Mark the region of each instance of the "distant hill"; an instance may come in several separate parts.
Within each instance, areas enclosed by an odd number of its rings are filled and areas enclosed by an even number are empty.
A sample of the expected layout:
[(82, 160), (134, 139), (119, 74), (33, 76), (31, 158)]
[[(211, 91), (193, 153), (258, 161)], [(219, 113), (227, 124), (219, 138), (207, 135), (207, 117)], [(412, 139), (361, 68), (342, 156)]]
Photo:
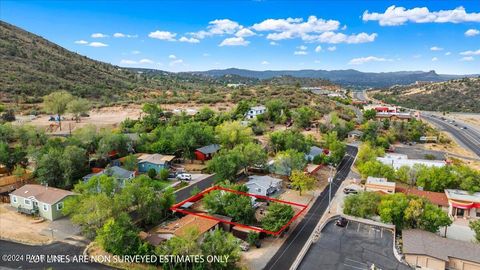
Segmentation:
[(0, 93), (14, 95), (18, 97), (22, 95), (29, 99), (34, 99), (57, 90), (67, 90), (81, 96), (94, 98), (104, 96), (114, 97), (145, 84), (137, 74), (119, 67), (90, 59), (65, 49), (41, 37), (0, 20)]
[(410, 71), (388, 72), (379, 73), (367, 72), (361, 72), (353, 69), (343, 70), (279, 70), (275, 71), (271, 70), (261, 71), (248, 70), (244, 69), (229, 68), (229, 69), (201, 71), (197, 72), (190, 72), (193, 74), (201, 74), (216, 77), (224, 76), (230, 74), (245, 77), (251, 77), (261, 79), (268, 79), (281, 76), (287, 76), (311, 78), (318, 78), (328, 80), (346, 86), (365, 88), (389, 87), (396, 84), (405, 85), (414, 83), (418, 81), (433, 82), (437, 82), (464, 77), (463, 75), (442, 75), (438, 74), (434, 71), (425, 72), (421, 71)]
[(475, 78), (466, 78), (453, 80), (444, 82), (405, 86), (395, 86), (388, 89), (376, 91), (373, 92), (373, 97), (389, 103), (396, 104), (409, 108), (431, 111), (466, 112), (480, 113), (480, 77)]

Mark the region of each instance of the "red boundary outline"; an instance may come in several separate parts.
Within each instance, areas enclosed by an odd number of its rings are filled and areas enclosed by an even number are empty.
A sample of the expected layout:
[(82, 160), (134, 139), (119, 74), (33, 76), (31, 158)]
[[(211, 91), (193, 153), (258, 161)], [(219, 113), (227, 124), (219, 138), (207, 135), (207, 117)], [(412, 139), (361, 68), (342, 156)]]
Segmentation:
[[(260, 232), (262, 232), (273, 235), (279, 235), (296, 219), (307, 209), (308, 205), (301, 204), (272, 198), (265, 196), (248, 193), (230, 189), (218, 186), (213, 186), (181, 202), (174, 205), (170, 208), (173, 211), (182, 213), (188, 215), (193, 215), (237, 226)], [(221, 190), (238, 194), (272, 201), (300, 207), (302, 208), (297, 214), (282, 227), (277, 231), (275, 232), (256, 227), (234, 222), (229, 221), (208, 215), (192, 212), (179, 208), (184, 204), (188, 202), (194, 202), (199, 200), (206, 194), (215, 190)]]

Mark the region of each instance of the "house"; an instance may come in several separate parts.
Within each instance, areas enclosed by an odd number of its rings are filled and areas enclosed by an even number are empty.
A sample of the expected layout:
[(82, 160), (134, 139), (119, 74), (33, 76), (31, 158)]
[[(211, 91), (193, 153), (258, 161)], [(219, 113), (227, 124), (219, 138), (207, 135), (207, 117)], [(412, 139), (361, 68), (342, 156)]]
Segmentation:
[(363, 132), (359, 130), (353, 130), (348, 133), (348, 139), (352, 141), (355, 141), (359, 139), (363, 136)]
[(63, 216), (62, 210), (64, 205), (64, 201), (67, 197), (75, 195), (73, 192), (56, 188), (34, 184), (27, 184), (9, 194), (11, 206), (17, 209), (17, 211), (27, 214), (36, 215), (52, 221)]
[(247, 188), (249, 189), (249, 193), (257, 195), (266, 196), (272, 195), (276, 192), (280, 191), (282, 188), (282, 180), (277, 178), (272, 177), (267, 175), (261, 176), (257, 175), (253, 175), (249, 177), (249, 181), (246, 184)]
[(407, 195), (412, 195), (426, 199), (426, 200), (435, 205), (439, 207), (443, 210), (447, 211), (449, 205), (447, 197), (444, 192), (436, 192), (420, 190), (416, 188), (413, 188), (405, 187), (397, 185), (395, 188), (395, 192), (398, 192), (403, 193)]
[(192, 229), (198, 230), (200, 239), (206, 233), (214, 230), (219, 228), (220, 221), (194, 215), (187, 215), (183, 217), (166, 224), (162, 224), (157, 226), (150, 230), (147, 234), (143, 233), (143, 239), (148, 242), (155, 246), (164, 241), (176, 236), (185, 236), (188, 231)]
[(395, 187), (396, 183), (394, 182), (390, 182), (385, 178), (380, 178), (368, 176), (365, 185), (365, 191), (370, 191), (374, 192), (377, 191), (389, 194), (391, 194), (395, 193)]
[(417, 268), (437, 270), (452, 269), (459, 269), (480, 270), (480, 245), (469, 242), (443, 238), (433, 233), (417, 229), (402, 231), (403, 252), (406, 262), (412, 267)]
[(415, 165), (424, 165), (428, 167), (434, 166), (437, 167), (442, 167), (446, 165), (446, 162), (442, 160), (434, 160), (412, 159), (408, 159), (407, 155), (400, 154), (390, 153), (388, 154), (387, 154), (383, 157), (377, 157), (377, 160), (386, 165), (391, 165), (394, 169), (398, 169), (403, 166), (407, 166), (412, 167)]
[(410, 113), (400, 113), (380, 112), (381, 113), (377, 113), (375, 117), (376, 117), (377, 120), (389, 119), (391, 121), (400, 121), (407, 122), (414, 118)]
[(472, 193), (463, 190), (451, 189), (446, 189), (445, 194), (448, 200), (448, 212), (450, 216), (455, 218), (474, 219), (480, 219), (480, 192)]
[(311, 146), (309, 152), (305, 155), (305, 159), (309, 161), (312, 161), (315, 157), (316, 156), (323, 154), (327, 154), (329, 153), (327, 149), (323, 149), (319, 147), (315, 146)]
[(97, 176), (106, 175), (112, 177), (114, 177), (119, 183), (120, 187), (124, 187), (126, 182), (134, 178), (135, 176), (135, 171), (129, 171), (118, 166), (113, 166), (111, 167), (105, 168), (105, 169), (99, 172), (89, 174), (83, 177), (83, 181), (85, 182), (89, 181), (92, 177)]
[(195, 150), (194, 153), (197, 161), (198, 160), (203, 160), (201, 161), (210, 160), (213, 156), (214, 154), (220, 150), (220, 145), (216, 144), (209, 144), (211, 145), (204, 146)]
[(249, 109), (246, 114), (246, 119), (253, 119), (257, 117), (259, 115), (264, 114), (267, 110), (265, 106), (261, 105), (259, 106), (254, 106)]
[(155, 153), (157, 154), (144, 154), (139, 157), (138, 167), (138, 171), (142, 173), (147, 173), (150, 169), (154, 168), (157, 173), (161, 171), (159, 170), (165, 169), (169, 169), (170, 166), (172, 161), (175, 157), (176, 156), (170, 155), (165, 155), (159, 154)]
[(370, 110), (374, 110), (378, 113), (398, 113), (399, 111), (398, 107), (394, 106), (389, 106), (381, 104), (374, 104), (370, 105), (364, 106), (363, 110), (365, 111)]

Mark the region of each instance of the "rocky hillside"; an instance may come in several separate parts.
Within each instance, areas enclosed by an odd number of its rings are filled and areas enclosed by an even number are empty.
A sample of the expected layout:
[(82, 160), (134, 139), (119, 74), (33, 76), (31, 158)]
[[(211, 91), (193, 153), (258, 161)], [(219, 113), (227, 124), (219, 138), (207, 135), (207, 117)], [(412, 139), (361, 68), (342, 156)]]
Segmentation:
[(406, 107), (423, 110), (436, 111), (461, 112), (471, 112), (480, 113), (480, 77), (475, 78), (466, 78), (447, 81), (448, 82), (433, 83), (421, 85), (399, 86), (395, 86), (388, 89), (374, 92), (373, 97), (389, 103), (396, 104)]
[(0, 78), (0, 92), (9, 96), (22, 97), (28, 99), (35, 99), (56, 90), (66, 90), (85, 97), (115, 96), (122, 95), (126, 90), (130, 90), (146, 84), (138, 74), (112, 65), (96, 61), (67, 50), (41, 37), (4, 22), (0, 20)]

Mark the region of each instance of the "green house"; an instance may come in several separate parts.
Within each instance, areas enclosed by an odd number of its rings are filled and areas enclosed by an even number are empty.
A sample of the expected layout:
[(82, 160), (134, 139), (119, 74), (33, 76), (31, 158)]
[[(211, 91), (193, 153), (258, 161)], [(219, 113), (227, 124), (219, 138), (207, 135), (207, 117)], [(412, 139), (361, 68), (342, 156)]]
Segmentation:
[(67, 197), (75, 195), (74, 193), (69, 191), (40, 185), (27, 184), (9, 194), (11, 206), (17, 209), (17, 211), (23, 213), (31, 215), (36, 215), (52, 221), (61, 217), (63, 217), (62, 210), (64, 205), (64, 201)]

